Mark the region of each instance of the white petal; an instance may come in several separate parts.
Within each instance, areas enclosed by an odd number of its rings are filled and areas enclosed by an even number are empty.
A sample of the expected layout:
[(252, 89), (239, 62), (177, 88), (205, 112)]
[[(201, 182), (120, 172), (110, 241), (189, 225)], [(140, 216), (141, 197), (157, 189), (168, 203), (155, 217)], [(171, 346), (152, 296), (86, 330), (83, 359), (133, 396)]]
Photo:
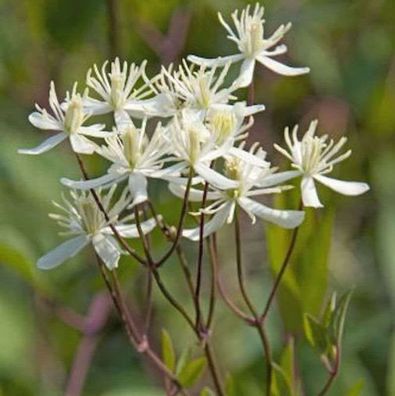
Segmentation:
[(243, 112), (243, 116), (245, 116), (245, 117), (253, 115), (257, 113), (265, 110), (265, 106), (261, 104), (257, 105), (246, 106)]
[[(232, 203), (228, 203), (215, 214), (210, 221), (206, 222), (204, 226), (203, 238), (205, 238), (211, 234), (219, 230), (225, 223), (230, 213), (232, 207)], [(200, 227), (192, 229), (183, 229), (183, 236), (193, 241), (198, 241), (200, 236)]]
[(164, 179), (170, 179), (174, 177), (181, 177), (181, 172), (185, 170), (188, 166), (186, 162), (180, 162), (164, 169), (151, 173), (150, 176), (152, 177)]
[(246, 87), (247, 87), (252, 83), (255, 66), (256, 61), (254, 60), (256, 59), (245, 59), (242, 64), (241, 67), (240, 74), (239, 76), (234, 83), (234, 85), (241, 88)]
[[(182, 199), (184, 198), (186, 189), (186, 185), (184, 184), (169, 183), (169, 190), (176, 196)], [(191, 188), (189, 192), (189, 195), (188, 200), (192, 202), (201, 202), (203, 198), (204, 191), (192, 188)], [(208, 191), (207, 194), (207, 200), (211, 200), (218, 199), (221, 197), (221, 193), (217, 192)]]
[(229, 153), (247, 163), (257, 166), (261, 167), (266, 168), (270, 166), (270, 163), (264, 160), (249, 152), (242, 149), (236, 147), (232, 147), (229, 151)]
[(105, 126), (104, 124), (95, 124), (90, 126), (84, 127), (80, 127), (78, 131), (81, 134), (87, 136), (95, 137), (100, 138), (104, 138), (114, 136), (114, 132), (107, 132), (103, 131), (103, 130)]
[(310, 69), (307, 67), (291, 67), (283, 64), (266, 56), (263, 55), (256, 58), (262, 64), (271, 70), (279, 74), (287, 76), (295, 76), (305, 74), (310, 72)]
[(77, 153), (86, 154), (93, 154), (98, 147), (96, 144), (83, 136), (79, 134), (75, 133), (74, 133), (70, 135), (70, 141), (73, 151)]
[(237, 181), (229, 179), (205, 165), (201, 164), (196, 164), (194, 168), (197, 173), (207, 182), (213, 186), (220, 189), (225, 190), (235, 188), (237, 188), (239, 184)]
[(141, 173), (135, 172), (130, 174), (128, 183), (131, 194), (133, 198), (132, 206), (142, 203), (148, 199), (147, 184), (147, 178)]
[(110, 271), (118, 266), (118, 262), (120, 257), (120, 249), (117, 243), (113, 237), (109, 235), (104, 235), (100, 233), (94, 236), (92, 240), (92, 243), (96, 252), (100, 258)]
[(65, 133), (61, 132), (61, 133), (54, 135), (47, 139), (38, 146), (34, 148), (30, 149), (19, 149), (18, 152), (19, 154), (38, 155), (48, 151), (53, 148), (59, 144), (67, 138), (67, 136)]
[(128, 113), (124, 110), (118, 110), (114, 112), (114, 117), (115, 123), (118, 129), (123, 129), (129, 125), (133, 124), (131, 119)]
[(211, 68), (214, 67), (222, 67), (228, 64), (228, 63), (232, 63), (237, 62), (243, 59), (243, 55), (239, 54), (235, 54), (237, 55), (232, 55), (228, 56), (215, 58), (211, 59), (204, 58), (192, 55), (188, 55), (187, 59), (192, 63)]
[(62, 130), (62, 125), (50, 115), (44, 116), (42, 113), (38, 112), (34, 112), (30, 114), (28, 118), (31, 123), (31, 124), (40, 129), (47, 130)]
[(257, 186), (260, 187), (268, 187), (277, 185), (301, 175), (301, 171), (288, 171), (276, 173), (269, 175), (261, 180), (262, 181), (258, 181)]
[(327, 177), (322, 175), (315, 175), (314, 178), (326, 186), (335, 191), (344, 195), (354, 196), (362, 194), (369, 190), (370, 188), (368, 184), (360, 182), (344, 181), (339, 180), (334, 178)]
[(40, 258), (37, 263), (37, 267), (44, 270), (48, 270), (54, 268), (58, 266), (68, 259), (71, 258), (81, 251), (89, 242), (89, 238), (85, 235), (82, 235), (66, 241), (45, 255)]
[(304, 211), (288, 210), (279, 210), (270, 208), (257, 202), (245, 197), (241, 197), (238, 201), (241, 207), (245, 210), (260, 218), (278, 225), (285, 228), (294, 228), (299, 226), (303, 222), (304, 218)]
[(106, 175), (93, 179), (81, 181), (76, 181), (66, 178), (61, 178), (61, 183), (69, 188), (73, 188), (81, 190), (85, 190), (94, 189), (100, 187), (108, 187), (126, 177), (112, 174), (106, 174)]
[(112, 112), (112, 108), (108, 103), (99, 101), (99, 100), (87, 97), (83, 99), (83, 105), (87, 113), (89, 113), (93, 115), (100, 115)]
[[(124, 238), (139, 238), (139, 233), (136, 225), (132, 224), (132, 225), (123, 224), (125, 225), (116, 225), (115, 227), (120, 236)], [(155, 228), (156, 224), (156, 223), (155, 219), (150, 219), (143, 222), (141, 222), (141, 227), (144, 235), (145, 235), (150, 232)], [(110, 227), (107, 227), (102, 231), (107, 234), (112, 234), (112, 229), (111, 231)]]
[(302, 180), (301, 185), (301, 189), (302, 195), (303, 205), (307, 207), (314, 207), (316, 208), (323, 207), (318, 197), (316, 188), (313, 177), (304, 177)]

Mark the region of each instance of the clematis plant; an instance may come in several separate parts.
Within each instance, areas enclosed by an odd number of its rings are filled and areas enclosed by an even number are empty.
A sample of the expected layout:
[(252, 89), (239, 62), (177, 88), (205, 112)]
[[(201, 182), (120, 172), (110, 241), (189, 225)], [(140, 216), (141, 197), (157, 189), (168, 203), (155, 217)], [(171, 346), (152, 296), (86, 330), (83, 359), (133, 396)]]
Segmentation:
[[(50, 87), (49, 102), (51, 113), (38, 105), (28, 119), (36, 128), (56, 132), (36, 148), (18, 150), (23, 154), (42, 154), (68, 139), (81, 171), (80, 181), (62, 177), (60, 182), (70, 190), (70, 198), (63, 197), (63, 205), (54, 203), (61, 213), (51, 215), (71, 238), (37, 260), (39, 269), (52, 269), (73, 257), (87, 246), (91, 246), (102, 276), (132, 345), (149, 360), (165, 377), (166, 395), (190, 395), (189, 387), (202, 385), (201, 395), (226, 395), (212, 347), (214, 308), (218, 290), (231, 312), (257, 331), (265, 354), (265, 395), (280, 396), (278, 382), (296, 383), (295, 370), (288, 374), (274, 361), (267, 332), (266, 320), (297, 242), (297, 234), (305, 218), (304, 207), (322, 208), (315, 183), (320, 183), (341, 194), (358, 195), (370, 189), (366, 183), (342, 181), (328, 176), (335, 165), (351, 156), (351, 150), (340, 153), (348, 138), (343, 137), (336, 143), (326, 135), (316, 136), (317, 121), (312, 121), (306, 133), (299, 139), (297, 125), (292, 132), (286, 127), (284, 136), (287, 149), (275, 143), (275, 148), (291, 162), (291, 170), (281, 171), (271, 163), (265, 150), (257, 141), (248, 146), (247, 139), (256, 114), (265, 110), (265, 105), (254, 102), (252, 85), (257, 62), (282, 75), (295, 76), (310, 72), (308, 67), (294, 68), (272, 59), (286, 52), (287, 46), (279, 43), (290, 29), (290, 24), (282, 25), (268, 38), (264, 33), (264, 10), (260, 3), (232, 13), (233, 30), (219, 13), (219, 20), (238, 47), (240, 54), (210, 59), (189, 56), (178, 65), (162, 67), (158, 75), (147, 77), (145, 61), (140, 65), (117, 59), (110, 63), (106, 61), (100, 70), (96, 65), (87, 72), (86, 87), (82, 94), (77, 92), (77, 85), (59, 101), (53, 82)], [(277, 273), (262, 315), (250, 296), (244, 273), (240, 216), (244, 212), (254, 224), (267, 222), (292, 231), (291, 242), (280, 269)], [(162, 357), (148, 340), (152, 300), (151, 285), (154, 280), (164, 297), (183, 318), (191, 329), (203, 356), (188, 362), (187, 358), (177, 364), (170, 336), (165, 333)], [(142, 330), (124, 300), (117, 271), (121, 254), (138, 262), (147, 273), (147, 325)], [(328, 362), (336, 362), (336, 371), (327, 365), (329, 377), (320, 395), (324, 395), (332, 384), (340, 363), (340, 337), (321, 333), (326, 329), (335, 329), (340, 335), (349, 298), (337, 308), (329, 309), (322, 326), (311, 316), (307, 316), (307, 338), (314, 346), (316, 340), (328, 340), (326, 351), (318, 351)], [(236, 275), (245, 310), (239, 308), (226, 293), (219, 279), (219, 255), (216, 239), (226, 224), (234, 224)], [(162, 266), (166, 266), (173, 255), (178, 255), (185, 281), (193, 302), (193, 313), (184, 307), (184, 301), (178, 301), (161, 277)], [(177, 224), (168, 224), (168, 213), (159, 213), (156, 206), (159, 194), (153, 194), (151, 187), (153, 180), (183, 200)], [(288, 194), (294, 179), (301, 177), (301, 205), (297, 208), (284, 208), (265, 201), (273, 195)], [(95, 155), (111, 163), (104, 175), (89, 175), (80, 154)], [(187, 240), (197, 243), (196, 274), (194, 278), (184, 251)], [(155, 228), (170, 246), (158, 258), (149, 235)], [(210, 307), (207, 317), (202, 307), (202, 280), (205, 276), (211, 284)], [(87, 121), (103, 114), (112, 114), (110, 125), (94, 124), (86, 125)], [(242, 64), (239, 74), (232, 76), (229, 72), (231, 64), (240, 60)], [(212, 271), (205, 271), (205, 252), (209, 257)], [(206, 365), (211, 376), (198, 381)], [(195, 227), (185, 226), (187, 220), (198, 222)], [(298, 390), (292, 389), (287, 394), (299, 396)], [(249, 103), (244, 101), (247, 92)]]

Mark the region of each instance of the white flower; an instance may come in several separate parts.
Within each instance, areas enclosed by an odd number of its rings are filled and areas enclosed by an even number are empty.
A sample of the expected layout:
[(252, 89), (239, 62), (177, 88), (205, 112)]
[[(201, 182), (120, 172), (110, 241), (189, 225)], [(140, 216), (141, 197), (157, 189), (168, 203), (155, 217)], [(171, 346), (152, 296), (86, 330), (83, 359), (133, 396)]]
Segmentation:
[[(73, 236), (73, 238), (66, 241), (39, 259), (36, 265), (41, 269), (47, 270), (58, 266), (68, 259), (73, 257), (89, 244), (92, 244), (97, 254), (110, 271), (117, 267), (122, 250), (115, 239), (109, 224), (113, 225), (121, 237), (126, 238), (136, 238), (140, 236), (136, 225), (128, 223), (135, 217), (132, 215), (127, 216), (122, 219), (119, 219), (120, 214), (130, 202), (126, 189), (112, 206), (111, 202), (116, 186), (113, 186), (106, 195), (98, 192), (101, 202), (109, 217), (110, 221), (108, 223), (90, 192), (83, 192), (79, 194), (75, 191), (71, 191), (72, 203), (63, 196), (64, 206), (60, 205), (54, 202), (55, 206), (63, 212), (60, 214), (50, 214), (50, 217), (58, 222), (58, 224), (68, 230), (60, 234)], [(150, 232), (155, 226), (155, 219), (149, 219), (141, 224), (144, 233)]]
[(367, 183), (343, 181), (325, 176), (332, 171), (334, 165), (348, 158), (351, 154), (351, 149), (342, 154), (337, 155), (348, 139), (344, 136), (336, 143), (326, 135), (319, 137), (315, 135), (317, 124), (317, 120), (311, 122), (308, 130), (300, 141), (297, 136), (298, 126), (294, 127), (291, 138), (289, 128), (285, 128), (285, 140), (289, 151), (275, 144), (275, 148), (292, 162), (292, 167), (297, 170), (288, 172), (289, 178), (302, 175), (301, 189), (303, 202), (304, 206), (319, 207), (323, 206), (318, 197), (315, 185), (316, 180), (335, 191), (345, 195), (359, 195), (369, 190), (369, 187)]
[(233, 145), (233, 139), (227, 139), (219, 145), (217, 143), (217, 137), (211, 133), (198, 114), (190, 110), (184, 110), (179, 117), (175, 117), (168, 127), (168, 131), (165, 137), (168, 141), (168, 146), (171, 147), (171, 154), (166, 161), (175, 161), (175, 164), (157, 173), (156, 176), (165, 179), (172, 179), (174, 181), (192, 168), (203, 179), (211, 184), (227, 188), (235, 187), (235, 182), (226, 178), (214, 170), (210, 168), (210, 163), (214, 160), (227, 154)]
[(146, 125), (147, 121), (145, 118), (140, 129), (138, 129), (131, 123), (125, 126), (123, 130), (120, 134), (114, 133), (112, 136), (105, 139), (107, 146), (102, 146), (96, 150), (97, 153), (113, 163), (108, 170), (107, 174), (98, 178), (84, 181), (74, 181), (62, 177), (61, 182), (68, 187), (78, 189), (86, 190), (99, 187), (107, 187), (124, 180), (128, 178), (128, 186), (133, 199), (133, 206), (143, 202), (148, 199), (147, 184), (147, 177), (155, 177), (155, 173), (162, 167), (163, 163), (162, 157), (167, 153), (168, 149), (161, 124), (158, 124), (153, 136), (149, 139), (146, 133)]
[[(78, 153), (88, 154), (92, 154), (98, 146), (84, 136), (103, 138), (111, 134), (107, 132), (103, 132), (105, 125), (101, 124), (96, 124), (89, 126), (82, 126), (92, 114), (85, 112), (83, 104), (83, 98), (77, 91), (77, 84), (74, 84), (71, 94), (67, 91), (66, 102), (62, 105), (59, 103), (53, 82), (51, 81), (49, 95), (49, 104), (52, 110), (52, 115), (36, 104), (37, 111), (32, 113), (29, 117), (29, 121), (36, 127), (40, 129), (57, 131), (57, 134), (47, 139), (38, 146), (32, 149), (21, 149), (17, 151), (22, 154), (38, 155), (48, 151), (68, 138), (74, 151)], [(87, 93), (85, 90), (84, 96), (85, 98)]]
[[(110, 112), (114, 112), (115, 123), (119, 126), (130, 122), (129, 114), (135, 117), (141, 118), (145, 117), (144, 107), (152, 99), (145, 99), (153, 93), (149, 86), (149, 80), (145, 73), (146, 60), (139, 67), (133, 63), (129, 66), (126, 61), (121, 65), (119, 58), (116, 58), (111, 64), (110, 72), (107, 71), (108, 61), (104, 63), (100, 71), (96, 65), (88, 71), (86, 81), (87, 85), (95, 91), (100, 96), (100, 100), (88, 97), (84, 99), (84, 104), (89, 111), (96, 115), (105, 114)], [(135, 87), (142, 78), (143, 84), (138, 88)]]
[(245, 87), (251, 84), (256, 62), (258, 62), (277, 73), (288, 76), (292, 76), (304, 74), (309, 72), (309, 68), (305, 67), (299, 68), (295, 68), (287, 66), (271, 58), (283, 54), (287, 51), (286, 45), (277, 45), (287, 31), (291, 28), (291, 24), (282, 25), (268, 38), (264, 38), (264, 8), (257, 3), (252, 13), (250, 5), (243, 9), (240, 16), (237, 10), (233, 12), (232, 17), (236, 31), (233, 30), (225, 21), (220, 13), (218, 15), (220, 22), (224, 26), (228, 33), (228, 38), (236, 43), (241, 54), (239, 54), (212, 59), (206, 59), (195, 56), (189, 56), (187, 60), (200, 65), (205, 65), (209, 67), (216, 67), (235, 62), (242, 61), (241, 72), (237, 84), (241, 87)]
[[(278, 186), (278, 183), (282, 181), (282, 174), (274, 174), (275, 171), (265, 159), (266, 152), (254, 145), (249, 152), (245, 152), (246, 161), (234, 156), (227, 156), (225, 164), (225, 172), (227, 177), (237, 182), (236, 187), (226, 189), (215, 186), (210, 186), (207, 196), (207, 201), (215, 201), (202, 210), (205, 214), (213, 214), (212, 219), (205, 223), (203, 236), (205, 237), (219, 230), (226, 222), (231, 223), (234, 217), (234, 213), (237, 206), (241, 207), (251, 218), (254, 224), (257, 217), (286, 228), (294, 228), (300, 225), (304, 218), (304, 211), (280, 210), (270, 208), (250, 198), (255, 196), (282, 192), (290, 186)], [(183, 236), (194, 241), (199, 240), (200, 227), (192, 229), (184, 229)], [(170, 183), (169, 188), (176, 196), (184, 197), (185, 185)], [(201, 202), (204, 194), (203, 190), (192, 188), (190, 192), (189, 199), (193, 201)], [(264, 188), (255, 188), (258, 182), (266, 179), (266, 184)], [(253, 161), (254, 156), (256, 160), (254, 165)]]
[[(200, 113), (203, 119), (207, 111), (215, 105), (228, 103), (232, 99), (236, 99), (231, 93), (238, 88), (234, 86), (227, 88), (223, 87), (225, 79), (227, 75), (230, 64), (225, 66), (218, 75), (216, 66), (210, 69), (203, 66), (196, 69), (196, 65), (188, 65), (184, 59), (182, 63), (175, 71), (171, 65), (168, 69), (163, 67), (160, 74), (153, 79), (152, 89), (157, 93), (156, 107), (152, 107), (153, 114), (164, 117), (168, 117), (176, 115), (186, 108), (194, 110)], [(149, 111), (148, 106), (145, 110)]]

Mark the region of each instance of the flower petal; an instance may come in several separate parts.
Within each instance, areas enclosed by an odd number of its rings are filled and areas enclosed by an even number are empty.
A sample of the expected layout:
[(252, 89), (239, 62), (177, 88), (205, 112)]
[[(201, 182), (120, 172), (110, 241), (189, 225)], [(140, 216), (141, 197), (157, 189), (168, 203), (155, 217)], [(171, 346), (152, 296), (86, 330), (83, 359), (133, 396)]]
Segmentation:
[(197, 163), (194, 168), (197, 173), (207, 182), (213, 186), (220, 189), (225, 190), (234, 188), (238, 187), (239, 183), (237, 181), (229, 179), (205, 165)]
[(301, 182), (301, 189), (302, 195), (303, 205), (307, 207), (314, 207), (316, 208), (323, 207), (318, 197), (316, 188), (313, 177), (303, 177), (302, 181)]
[[(139, 238), (139, 234), (137, 226), (133, 224), (134, 225), (129, 225), (123, 224), (125, 225), (116, 225), (115, 227), (120, 236), (124, 238)], [(140, 223), (144, 235), (148, 234), (150, 232), (154, 229), (156, 225), (156, 221), (153, 218)], [(111, 227), (107, 227), (102, 231), (107, 234), (112, 234), (112, 230), (109, 228)]]
[(240, 159), (244, 162), (256, 166), (264, 168), (268, 168), (270, 166), (270, 162), (268, 162), (262, 159), (248, 151), (241, 149), (237, 147), (232, 147), (229, 151), (230, 154)]
[(130, 174), (128, 183), (131, 194), (133, 198), (133, 203), (132, 201), (131, 207), (132, 207), (145, 201), (148, 199), (147, 184), (147, 178), (143, 174), (138, 172), (135, 172)]
[(74, 133), (70, 135), (70, 141), (73, 151), (77, 153), (86, 154), (93, 154), (98, 147), (96, 144), (80, 134)]
[(252, 83), (255, 66), (256, 61), (254, 60), (256, 59), (245, 59), (242, 64), (241, 66), (240, 75), (234, 83), (234, 85), (243, 88), (241, 87), (246, 87), (250, 85)]
[(361, 182), (345, 181), (340, 180), (321, 175), (315, 175), (314, 177), (315, 179), (331, 189), (339, 193), (344, 195), (353, 196), (360, 195), (366, 192), (370, 189), (369, 184)]
[(294, 170), (296, 171), (288, 171), (276, 173), (269, 175), (265, 177), (260, 181), (257, 184), (258, 187), (269, 187), (277, 185), (301, 175), (300, 171)]
[(39, 112), (34, 112), (30, 114), (28, 118), (31, 124), (40, 129), (47, 130), (62, 130), (62, 125), (53, 117), (47, 114), (45, 115)]
[(310, 72), (310, 69), (307, 67), (291, 67), (283, 64), (275, 60), (274, 60), (267, 56), (262, 55), (257, 57), (258, 61), (269, 69), (279, 74), (287, 76), (295, 76), (305, 74)]
[(127, 176), (122, 176), (111, 174), (106, 174), (106, 175), (93, 179), (88, 180), (76, 181), (66, 178), (61, 178), (61, 182), (64, 186), (81, 190), (85, 190), (94, 189), (100, 187), (109, 187), (115, 183), (120, 181)]
[(92, 240), (92, 244), (97, 254), (109, 270), (112, 270), (118, 266), (118, 262), (121, 254), (120, 249), (117, 243), (113, 237), (109, 235), (104, 235), (101, 233), (94, 236)]
[(205, 66), (210, 68), (215, 67), (222, 67), (228, 64), (229, 63), (234, 63), (239, 61), (243, 59), (243, 55), (241, 54), (237, 54), (228, 56), (209, 59), (200, 57), (193, 55), (189, 55), (187, 58), (190, 62), (198, 65)]
[[(185, 195), (186, 187), (185, 183), (183, 184), (169, 183), (169, 190), (176, 196), (182, 199), (183, 199)], [(195, 188), (190, 188), (188, 199), (189, 201), (194, 202), (201, 202), (203, 198), (204, 192), (203, 190), (193, 189)], [(208, 191), (207, 194), (207, 200), (212, 200), (221, 198), (221, 193), (214, 191)]]
[(59, 144), (67, 138), (67, 136), (65, 133), (61, 132), (47, 139), (38, 146), (34, 148), (30, 149), (19, 149), (18, 152), (19, 154), (38, 155), (48, 151), (53, 148)]
[(48, 270), (54, 268), (58, 266), (68, 259), (73, 257), (83, 249), (89, 242), (89, 238), (85, 235), (81, 235), (66, 241), (45, 255), (40, 258), (37, 263), (37, 267), (44, 270)]
[[(210, 221), (206, 222), (204, 226), (203, 238), (205, 238), (211, 234), (219, 230), (225, 223), (229, 215), (232, 208), (232, 203), (230, 202), (224, 206), (217, 212), (215, 214)], [(193, 229), (183, 229), (183, 236), (193, 241), (198, 241), (200, 237), (200, 227), (197, 227)]]
[(84, 127), (80, 127), (79, 129), (79, 133), (83, 135), (88, 136), (100, 138), (104, 138), (114, 136), (114, 132), (109, 132), (103, 131), (103, 130), (105, 126), (104, 124), (95, 124), (90, 126)]
[(270, 208), (246, 197), (238, 198), (238, 202), (241, 207), (248, 212), (264, 220), (271, 222), (280, 226), (284, 228), (289, 228), (289, 229), (297, 227), (303, 222), (305, 213), (303, 211), (289, 210), (279, 210)]
[(115, 123), (118, 129), (122, 129), (133, 123), (128, 113), (124, 110), (116, 110), (114, 113), (114, 117)]

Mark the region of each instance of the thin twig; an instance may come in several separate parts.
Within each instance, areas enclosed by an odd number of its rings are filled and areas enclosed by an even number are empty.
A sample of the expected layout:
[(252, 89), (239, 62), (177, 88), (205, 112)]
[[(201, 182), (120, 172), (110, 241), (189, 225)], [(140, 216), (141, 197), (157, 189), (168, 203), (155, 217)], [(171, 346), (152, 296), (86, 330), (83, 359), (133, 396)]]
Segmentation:
[[(270, 293), (265, 307), (260, 319), (261, 322), (264, 322), (267, 316), (276, 294), (282, 279), (289, 264), (292, 253), (296, 244), (298, 233), (299, 227), (293, 230), (290, 244), (278, 274), (276, 277), (274, 284)], [(298, 210), (302, 210), (303, 205), (301, 200)]]
[(120, 37), (119, 14), (119, 5), (118, 0), (107, 0), (108, 28), (107, 26), (108, 33), (109, 53), (112, 59), (118, 56), (121, 56), (120, 49)]
[(339, 346), (336, 346), (335, 353), (335, 363), (333, 369), (329, 371), (329, 376), (324, 386), (320, 392), (319, 391), (318, 396), (324, 396), (328, 392), (332, 385), (338, 373), (340, 365), (340, 360), (341, 352)]

